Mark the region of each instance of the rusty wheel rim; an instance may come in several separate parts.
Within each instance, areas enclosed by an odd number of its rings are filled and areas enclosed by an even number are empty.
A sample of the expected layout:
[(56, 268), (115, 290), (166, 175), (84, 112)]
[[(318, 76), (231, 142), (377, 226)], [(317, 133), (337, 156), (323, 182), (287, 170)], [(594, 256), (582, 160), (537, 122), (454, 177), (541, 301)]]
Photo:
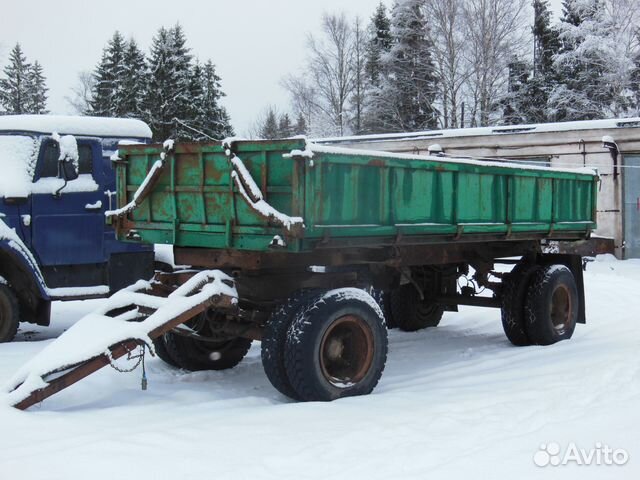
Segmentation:
[(558, 334), (562, 334), (566, 331), (573, 316), (573, 308), (570, 291), (565, 285), (559, 285), (554, 291), (552, 295), (551, 306), (551, 319), (553, 327)]
[(337, 319), (327, 330), (322, 339), (320, 347), (320, 365), (324, 376), (327, 381), (338, 388), (348, 388), (361, 381), (369, 371), (373, 362), (374, 347), (373, 334), (367, 323), (360, 317), (353, 315), (346, 315)]

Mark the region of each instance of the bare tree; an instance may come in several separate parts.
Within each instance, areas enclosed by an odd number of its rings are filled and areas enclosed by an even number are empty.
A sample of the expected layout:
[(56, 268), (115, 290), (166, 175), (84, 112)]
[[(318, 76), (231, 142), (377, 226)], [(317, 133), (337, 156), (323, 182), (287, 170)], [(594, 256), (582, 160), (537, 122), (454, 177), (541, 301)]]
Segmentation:
[(367, 55), (367, 48), (366, 29), (363, 29), (361, 19), (357, 16), (353, 25), (353, 50), (352, 65), (354, 76), (353, 94), (351, 99), (351, 103), (353, 110), (353, 117), (352, 121), (353, 129), (353, 133), (358, 134), (363, 133), (364, 127), (364, 112), (365, 108), (367, 79), (365, 70)]
[(73, 108), (76, 113), (82, 115), (88, 115), (91, 111), (91, 103), (96, 80), (92, 73), (88, 71), (83, 71), (78, 74), (78, 78), (76, 86), (71, 88), (72, 92), (72, 96), (66, 96), (65, 99), (69, 105)]
[(441, 124), (443, 128), (456, 128), (460, 127), (459, 113), (463, 99), (463, 87), (471, 73), (469, 65), (464, 56), (464, 51), (466, 44), (467, 23), (464, 13), (464, 0), (432, 0), (424, 2), (427, 16), (430, 20), (430, 31), (434, 48), (434, 62), (436, 66), (440, 94)]
[(498, 104), (506, 89), (508, 78), (508, 63), (523, 49), (528, 30), (526, 26), (527, 0), (466, 0), (463, 5), (467, 28), (467, 58), (471, 71), (468, 86), (471, 105), (471, 126), (484, 126), (489, 124)]
[[(300, 77), (289, 77), (283, 81), (283, 85), (290, 93), (295, 101), (301, 101), (305, 108), (309, 107), (311, 117), (308, 125), (313, 133), (344, 135), (348, 125), (348, 105), (354, 91), (356, 80), (354, 65), (354, 35), (353, 30), (345, 14), (324, 14), (322, 20), (322, 36), (309, 35), (308, 46), (310, 54), (308, 68), (306, 74)], [(302, 109), (296, 107), (297, 113), (301, 113)], [(296, 100), (301, 94), (303, 100)]]
[(315, 120), (317, 116), (317, 98), (316, 89), (308, 80), (305, 76), (288, 75), (281, 80), (281, 86), (290, 94), (293, 111), (296, 116), (303, 118), (309, 132), (316, 132), (315, 125)]

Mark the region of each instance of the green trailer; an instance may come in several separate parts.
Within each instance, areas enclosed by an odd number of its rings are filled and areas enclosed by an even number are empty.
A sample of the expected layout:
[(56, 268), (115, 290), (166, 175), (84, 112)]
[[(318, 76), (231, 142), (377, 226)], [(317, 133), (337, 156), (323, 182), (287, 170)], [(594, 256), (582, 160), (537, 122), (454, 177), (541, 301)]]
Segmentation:
[(566, 170), (442, 156), (395, 155), (376, 151), (360, 151), (316, 145), (303, 139), (267, 141), (229, 141), (224, 142), (121, 146), (115, 165), (117, 180), (117, 204), (109, 214), (120, 240), (173, 245), (175, 264), (188, 265), (190, 270), (163, 272), (162, 285), (178, 287), (197, 271), (214, 268), (231, 276), (239, 298), (233, 309), (210, 308), (155, 339), (156, 352), (168, 363), (191, 370), (229, 368), (240, 362), (252, 340), (261, 340), (263, 367), (272, 384), (285, 395), (299, 400), (327, 400), (370, 392), (380, 379), (387, 355), (387, 327), (410, 331), (437, 326), (444, 311), (456, 311), (460, 305), (501, 308), (504, 331), (513, 345), (546, 345), (570, 338), (577, 323), (585, 322), (581, 256), (542, 253), (548, 240), (585, 241), (596, 227), (597, 174), (590, 170)]

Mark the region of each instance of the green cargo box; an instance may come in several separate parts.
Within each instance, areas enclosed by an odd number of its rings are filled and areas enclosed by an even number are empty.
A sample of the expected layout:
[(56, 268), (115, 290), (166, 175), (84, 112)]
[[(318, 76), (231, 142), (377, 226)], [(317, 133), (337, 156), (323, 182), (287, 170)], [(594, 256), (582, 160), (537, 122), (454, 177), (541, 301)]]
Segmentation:
[(570, 240), (588, 237), (596, 225), (597, 174), (588, 170), (564, 170), (499, 162), (431, 156), (399, 155), (373, 151), (361, 151), (315, 145), (302, 139), (270, 141), (235, 141), (225, 145), (210, 143), (187, 143), (121, 146), (116, 164), (119, 211), (111, 212), (120, 239), (189, 247), (267, 251), (274, 249), (293, 252), (310, 251), (320, 247), (374, 247), (383, 245), (444, 243), (454, 241), (552, 238)]

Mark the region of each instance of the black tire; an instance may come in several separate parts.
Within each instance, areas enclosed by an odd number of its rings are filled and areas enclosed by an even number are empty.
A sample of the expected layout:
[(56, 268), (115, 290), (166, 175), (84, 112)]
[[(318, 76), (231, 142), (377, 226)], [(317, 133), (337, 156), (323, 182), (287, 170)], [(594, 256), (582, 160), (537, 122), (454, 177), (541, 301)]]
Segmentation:
[(383, 313), (388, 330), (389, 329), (397, 328), (398, 327), (391, 311), (390, 302), (390, 293), (382, 290), (375, 289), (371, 289), (370, 294), (378, 304)]
[(157, 356), (166, 363), (174, 367), (178, 367), (178, 365), (174, 359), (170, 355), (167, 349), (164, 337), (163, 335), (153, 340), (154, 349)]
[(503, 282), (503, 286), (501, 302), (501, 318), (503, 327), (505, 334), (511, 343), (516, 346), (527, 346), (531, 344), (529, 337), (526, 330), (525, 311), (525, 303), (529, 284), (533, 276), (541, 267), (537, 265), (525, 264), (518, 264), (514, 268), (506, 277)]
[(329, 401), (344, 397), (368, 394), (375, 388), (385, 367), (388, 347), (387, 330), (382, 312), (373, 298), (363, 290), (352, 288), (342, 288), (319, 295), (306, 305), (296, 316), (288, 332), (285, 354), (285, 366), (291, 385), (302, 401)]
[(225, 342), (205, 342), (171, 332), (164, 334), (164, 341), (168, 358), (172, 359), (178, 367), (191, 371), (212, 370), (223, 370), (235, 367), (246, 355), (251, 345), (252, 340), (239, 337)]
[(526, 330), (531, 343), (541, 345), (550, 345), (560, 341), (570, 339), (574, 332), (578, 317), (579, 299), (575, 279), (569, 268), (563, 265), (552, 265), (539, 269), (533, 277), (529, 286), (525, 306)]
[(263, 332), (261, 344), (261, 356), (263, 368), (267, 377), (274, 388), (284, 395), (295, 400), (300, 400), (292, 386), (287, 375), (285, 365), (285, 352), (287, 333), (296, 313), (303, 308), (304, 304), (308, 302), (318, 294), (318, 290), (307, 290), (296, 293), (272, 312)]
[(444, 307), (426, 300), (421, 300), (418, 292), (416, 288), (413, 284), (405, 284), (393, 290), (390, 296), (390, 305), (391, 315), (396, 326), (401, 330), (409, 332), (431, 327), (435, 327), (439, 324), (444, 312)]
[(12, 290), (6, 284), (0, 284), (0, 343), (10, 342), (14, 339), (17, 332), (20, 321), (18, 300)]

